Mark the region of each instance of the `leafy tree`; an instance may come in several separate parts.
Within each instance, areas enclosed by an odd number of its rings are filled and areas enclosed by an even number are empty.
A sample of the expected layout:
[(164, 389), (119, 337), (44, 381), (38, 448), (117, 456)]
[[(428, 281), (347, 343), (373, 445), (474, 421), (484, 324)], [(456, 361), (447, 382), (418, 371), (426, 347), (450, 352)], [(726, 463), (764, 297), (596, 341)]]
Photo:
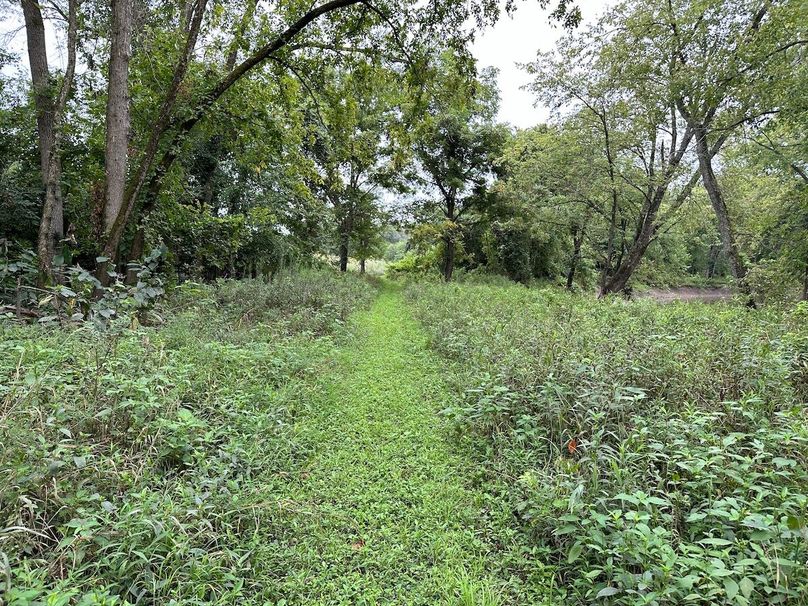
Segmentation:
[[(536, 77), (533, 88), (543, 98), (580, 115), (588, 115), (599, 140), (612, 193), (610, 225), (600, 290), (605, 293), (624, 290), (652, 242), (665, 230), (700, 180), (704, 184), (715, 211), (723, 247), (737, 277), (745, 272), (734, 240), (730, 219), (712, 162), (736, 127), (761, 119), (776, 109), (776, 104), (749, 93), (762, 87), (767, 74), (780, 73), (791, 61), (786, 54), (799, 40), (794, 26), (796, 10), (786, 3), (717, 1), (713, 2), (629, 2), (621, 4), (587, 32), (566, 38), (555, 52), (541, 56), (529, 69)], [(620, 225), (627, 221), (635, 232), (628, 243), (619, 243)], [(625, 246), (624, 255), (617, 250)]]
[(445, 281), (451, 280), (455, 265), (458, 241), (461, 237), (464, 224), (472, 210), (480, 208), (492, 202), (488, 187), (494, 176), (498, 157), (506, 136), (506, 129), (493, 123), (498, 101), (494, 82), (495, 73), (487, 71), (478, 78), (473, 64), (466, 58), (450, 53), (443, 53), (433, 68), (428, 99), (416, 99), (410, 111), (419, 117), (413, 136), (413, 143), (419, 171), (416, 183), (421, 192), (414, 205), (414, 214), (417, 221), (433, 223), (439, 232), (442, 248), (441, 272)]
[(367, 195), (364, 204), (359, 206), (355, 215), (352, 237), (352, 246), (355, 251), (354, 255), (360, 262), (360, 273), (366, 273), (366, 260), (382, 257), (385, 251), (386, 245), (383, 234), (387, 221), (387, 215), (378, 207), (378, 201)]
[(600, 158), (587, 136), (587, 127), (574, 119), (562, 127), (550, 127), (542, 126), (518, 132), (506, 143), (501, 160), (502, 176), (495, 186), (501, 209), (495, 225), (500, 232), (520, 226), (522, 231), (529, 230), (533, 239), (543, 245), (533, 249), (546, 259), (529, 261), (530, 266), (544, 268), (548, 273), (553, 263), (563, 264), (567, 289), (572, 288), (583, 258), (587, 254), (595, 255), (601, 263), (606, 263), (603, 250), (586, 242), (601, 239), (609, 219), (610, 185)]
[[(316, 165), (318, 174), (311, 186), (329, 202), (333, 211), (340, 271), (347, 271), (351, 242), (365, 242), (366, 254), (370, 254), (370, 233), (376, 218), (377, 191), (381, 188), (400, 189), (403, 183), (402, 171), (407, 160), (397, 133), (400, 129), (399, 118), (400, 95), (396, 85), (397, 73), (380, 66), (363, 61), (351, 65), (351, 71), (325, 72), (325, 79), (311, 112), (313, 141), (310, 147), (310, 155)], [(359, 238), (355, 233), (358, 229), (363, 235)]]

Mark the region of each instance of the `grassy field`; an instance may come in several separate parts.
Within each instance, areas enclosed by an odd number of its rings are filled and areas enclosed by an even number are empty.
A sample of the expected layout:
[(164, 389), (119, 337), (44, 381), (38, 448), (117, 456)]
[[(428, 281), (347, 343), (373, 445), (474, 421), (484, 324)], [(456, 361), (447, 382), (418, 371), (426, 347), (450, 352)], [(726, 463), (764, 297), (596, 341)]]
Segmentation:
[(259, 282), (223, 283), (215, 287), (186, 285), (159, 311), (165, 322), (154, 327), (113, 326), (104, 333), (87, 326), (68, 330), (0, 325), (0, 562), (4, 575), (2, 600), (9, 604), (203, 604), (268, 603), (262, 596), (286, 567), (283, 562), (258, 560), (284, 526), (277, 504), (289, 480), (311, 456), (296, 439), (294, 425), (302, 407), (300, 392), (346, 336), (345, 327), (349, 314), (368, 305), (376, 293), (365, 281), (326, 273), (308, 273), (266, 285)]
[(510, 604), (805, 604), (808, 593), (808, 433), (804, 405), (808, 391), (808, 308), (747, 310), (744, 306), (605, 301), (512, 285), (374, 285), (357, 277), (315, 271), (282, 278), (271, 284), (240, 282), (182, 286), (141, 325), (114, 321), (108, 330), (0, 325), (0, 562), (3, 603), (22, 605), (223, 604), (432, 604), (488, 606)]
[(494, 575), (498, 564), (489, 557), (490, 548), (476, 530), (476, 519), (484, 496), (471, 488), (473, 471), (448, 442), (446, 424), (434, 412), (454, 399), (440, 377), (440, 363), (425, 350), (426, 337), (410, 316), (399, 294), (386, 290), (370, 310), (354, 317), (355, 342), (339, 350), (332, 364), (307, 391), (308, 412), (296, 427), (296, 438), (313, 453), (287, 490), (290, 535), (283, 542), (287, 574), (276, 591), (292, 604), (499, 604), (500, 583)]
[(741, 305), (685, 303), (660, 305), (651, 301), (593, 300), (550, 290), (530, 290), (517, 286), (463, 285), (459, 286), (415, 285), (408, 290), (409, 303), (430, 334), (431, 345), (453, 368), (466, 397), (443, 412), (465, 437), (475, 442), (479, 464), (486, 469), (486, 489), (492, 502), (507, 504), (520, 537), (502, 556), (532, 563), (528, 586), (543, 586), (552, 603), (675, 604), (808, 604), (808, 470), (808, 426), (805, 409), (808, 386), (808, 309), (803, 305), (791, 310), (751, 310)]

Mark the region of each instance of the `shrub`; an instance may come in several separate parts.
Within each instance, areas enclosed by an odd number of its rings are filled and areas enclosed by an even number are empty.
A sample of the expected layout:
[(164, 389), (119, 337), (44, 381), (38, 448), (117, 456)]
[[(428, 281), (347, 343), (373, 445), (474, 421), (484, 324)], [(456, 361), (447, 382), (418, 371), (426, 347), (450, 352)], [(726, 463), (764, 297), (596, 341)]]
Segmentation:
[(275, 512), (262, 505), (306, 453), (301, 452), (290, 427), (300, 401), (293, 396), (297, 379), (309, 374), (332, 348), (330, 335), (338, 334), (347, 311), (368, 304), (373, 289), (358, 278), (304, 272), (267, 284), (256, 282), (221, 282), (211, 286), (185, 284), (158, 307), (166, 322), (159, 326), (99, 331), (89, 322), (73, 328), (0, 322), (0, 575), (0, 601), (15, 606), (31, 604), (232, 604), (251, 599), (258, 584), (256, 550), (269, 548), (275, 536)]
[(519, 529), (523, 540), (513, 561), (523, 561), (525, 578), (540, 574), (553, 603), (672, 604), (753, 604), (798, 603), (808, 594), (808, 530), (808, 426), (804, 415), (807, 338), (804, 308), (751, 310), (743, 306), (687, 304), (658, 305), (650, 301), (592, 300), (552, 290), (480, 285), (412, 285), (406, 293), (430, 334), (432, 346), (452, 363), (467, 394), (461, 404), (444, 411), (466, 435), (471, 428), (478, 444), (492, 501), (510, 513), (510, 523)]

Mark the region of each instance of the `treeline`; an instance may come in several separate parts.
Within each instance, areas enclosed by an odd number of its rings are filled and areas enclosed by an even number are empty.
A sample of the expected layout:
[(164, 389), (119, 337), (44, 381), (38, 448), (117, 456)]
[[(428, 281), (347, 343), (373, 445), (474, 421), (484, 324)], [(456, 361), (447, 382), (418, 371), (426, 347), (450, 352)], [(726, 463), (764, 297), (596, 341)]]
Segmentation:
[[(58, 280), (62, 265), (98, 266), (98, 278), (105, 283), (111, 269), (125, 270), (126, 261), (138, 259), (159, 242), (165, 243), (179, 271), (208, 277), (272, 271), (292, 259), (338, 251), (345, 269), (349, 246), (362, 258), (377, 251), (383, 218), (378, 202), (380, 189), (395, 190), (406, 179), (412, 124), (430, 102), (436, 57), (445, 52), (455, 55), (468, 80), (473, 80), (474, 64), (465, 50), (475, 27), (494, 22), (501, 9), (495, 0), (429, 2), (372, 0), (333, 0), (313, 3), (212, 0), (64, 0), (45, 3), (24, 0), (2, 4), (8, 23), (20, 22), (27, 41), (27, 59), (4, 52), (0, 118), (2, 133), (1, 236), (8, 245), (36, 248), (40, 284)], [(565, 0), (553, 3), (554, 18), (574, 24), (579, 14)], [(47, 41), (52, 29), (57, 32), (58, 49), (50, 48)]]
[[(406, 271), (430, 266), (429, 251), (446, 261), (457, 256), (464, 267), (498, 271), (515, 280), (552, 279), (572, 288), (577, 282), (606, 294), (626, 290), (633, 278), (660, 283), (730, 279), (756, 290), (800, 291), (808, 298), (808, 150), (804, 135), (808, 122), (806, 55), (808, 8), (805, 3), (715, 0), (708, 2), (623, 2), (593, 25), (566, 35), (554, 51), (541, 55), (525, 69), (534, 77), (529, 88), (540, 102), (556, 109), (551, 124), (483, 140), (487, 129), (462, 116), (459, 122), (472, 125), (461, 135), (446, 136), (451, 143), (441, 156), (458, 169), (452, 177), (468, 186), (457, 206), (445, 205), (442, 250), (429, 249), (437, 232), (431, 226), (414, 231), (415, 243), (429, 243), (400, 267)], [(476, 149), (489, 144), (487, 158), (477, 158)], [(487, 179), (473, 173), (486, 163)]]
[[(537, 100), (557, 108), (551, 124), (517, 132), (497, 122), (496, 72), (478, 69), (467, 49), (475, 31), (500, 18), (501, 3), (494, 0), (420, 2), (345, 0), (315, 3), (206, 0), (68, 0), (4, 2), (5, 13), (23, 25), (29, 56), (0, 55), (0, 235), (5, 255), (4, 278), (34, 280), (41, 286), (63, 282), (71, 265), (93, 270), (100, 284), (139, 271), (135, 263), (164, 245), (169, 268), (180, 277), (267, 276), (288, 265), (332, 256), (344, 272), (351, 258), (363, 261), (384, 255), (384, 231), (391, 223), (409, 232), (409, 254), (393, 267), (399, 271), (436, 271), (451, 281), (456, 266), (502, 273), (518, 281), (547, 278), (608, 293), (626, 289), (633, 277), (652, 282), (728, 276), (749, 283), (801, 285), (808, 296), (808, 150), (805, 145), (807, 6), (783, 0), (627, 1), (587, 28), (577, 28), (581, 14), (571, 2), (542, 2), (554, 20), (570, 30), (555, 50), (527, 66)], [(26, 249), (36, 249), (33, 265), (13, 264)], [(57, 29), (59, 65), (45, 39)]]

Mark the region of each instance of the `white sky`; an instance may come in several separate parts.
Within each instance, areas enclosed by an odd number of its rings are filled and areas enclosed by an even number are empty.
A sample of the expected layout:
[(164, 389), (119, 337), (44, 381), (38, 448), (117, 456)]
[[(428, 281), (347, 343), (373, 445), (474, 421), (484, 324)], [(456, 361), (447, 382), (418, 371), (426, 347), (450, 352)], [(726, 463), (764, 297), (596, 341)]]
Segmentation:
[[(501, 99), (499, 120), (521, 128), (527, 128), (546, 121), (549, 116), (549, 109), (543, 106), (535, 107), (533, 94), (520, 89), (531, 80), (526, 72), (517, 67), (516, 63), (528, 63), (535, 59), (537, 51), (550, 51), (565, 31), (560, 27), (549, 25), (548, 11), (540, 9), (537, 0), (527, 0), (517, 4), (517, 9), (512, 18), (504, 14), (493, 28), (478, 33), (472, 51), (478, 62), (480, 68), (492, 66), (499, 70), (499, 83)], [(585, 23), (594, 22), (607, 8), (616, 4), (617, 0), (579, 0), (577, 4), (581, 8)]]

